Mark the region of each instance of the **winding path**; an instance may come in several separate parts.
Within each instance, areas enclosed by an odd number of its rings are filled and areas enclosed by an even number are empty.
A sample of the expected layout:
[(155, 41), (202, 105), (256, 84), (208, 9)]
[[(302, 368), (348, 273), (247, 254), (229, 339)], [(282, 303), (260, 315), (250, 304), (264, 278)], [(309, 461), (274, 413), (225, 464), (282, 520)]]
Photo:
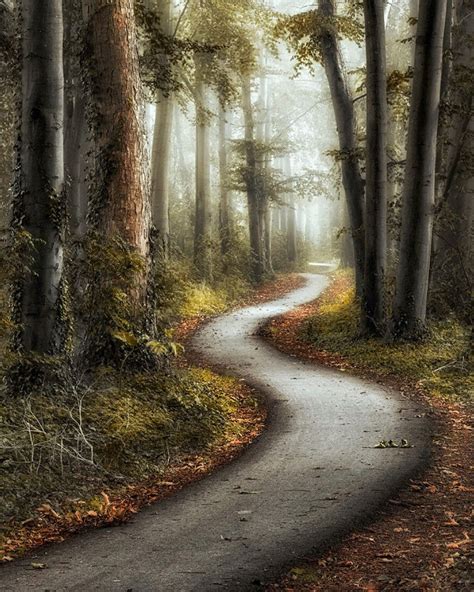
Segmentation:
[[(197, 592), (256, 590), (261, 583), (278, 576), (285, 567), (327, 545), (366, 517), (427, 460), (429, 445), (429, 424), (415, 404), (382, 387), (337, 371), (315, 366), (281, 354), (254, 335), (259, 325), (267, 319), (313, 299), (328, 283), (324, 276), (308, 275), (306, 285), (280, 300), (239, 310), (213, 320), (196, 335), (193, 346), (212, 364), (226, 367), (230, 373), (244, 378), (267, 395), (270, 407), (269, 428), (237, 461), (176, 495), (141, 512), (130, 524), (86, 533), (59, 545), (52, 546), (5, 568), (0, 574), (0, 590), (16, 592), (42, 591)], [(378, 440), (406, 438), (416, 446), (410, 449), (373, 449)], [(49, 568), (40, 571), (31, 569), (31, 561), (44, 562)]]

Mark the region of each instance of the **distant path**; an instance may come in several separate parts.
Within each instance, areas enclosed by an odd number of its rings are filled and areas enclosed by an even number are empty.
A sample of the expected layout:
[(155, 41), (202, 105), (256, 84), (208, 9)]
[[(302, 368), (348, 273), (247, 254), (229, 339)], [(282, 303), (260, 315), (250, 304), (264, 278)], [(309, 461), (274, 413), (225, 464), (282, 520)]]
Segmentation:
[[(227, 367), (230, 373), (244, 378), (268, 396), (270, 411), (268, 430), (241, 458), (211, 476), (170, 498), (142, 511), (131, 524), (89, 532), (35, 554), (32, 558), (8, 566), (0, 572), (0, 589), (6, 592), (47, 591), (194, 592), (257, 590), (259, 582), (277, 577), (285, 567), (324, 546), (365, 518), (426, 460), (429, 443), (428, 425), (415, 404), (382, 387), (337, 371), (311, 365), (277, 352), (254, 334), (261, 322), (314, 299), (329, 282), (324, 276), (307, 275), (307, 285), (280, 300), (239, 310), (213, 320), (196, 335), (193, 345), (209, 363)], [(372, 448), (380, 439), (402, 439), (415, 443), (415, 448), (381, 450)], [(48, 564), (46, 570), (32, 570), (31, 561)]]

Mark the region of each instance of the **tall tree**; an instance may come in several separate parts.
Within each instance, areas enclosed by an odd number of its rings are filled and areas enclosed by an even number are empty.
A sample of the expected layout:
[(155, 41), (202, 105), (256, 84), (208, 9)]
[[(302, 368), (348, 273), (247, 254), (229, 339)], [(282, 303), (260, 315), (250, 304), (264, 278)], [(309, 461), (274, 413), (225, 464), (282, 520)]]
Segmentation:
[(451, 308), (459, 312), (465, 319), (472, 315), (472, 290), (474, 283), (474, 248), (473, 244), (474, 200), (474, 119), (473, 115), (474, 105), (474, 16), (472, 0), (456, 0), (453, 13), (453, 28), (451, 58), (448, 87), (444, 97), (444, 110), (443, 124), (439, 126), (443, 133), (442, 142), (437, 143), (445, 149), (438, 151), (438, 201), (437, 206), (438, 218), (433, 267), (432, 293), (437, 301), (441, 300)]
[(82, 13), (80, 0), (63, 0), (65, 42), (64, 47), (65, 109), (64, 158), (70, 226), (71, 234), (74, 240), (79, 241), (83, 239), (86, 232), (87, 204), (86, 167), (88, 147), (87, 142), (86, 101), (82, 80), (80, 62), (80, 56), (82, 49)]
[(195, 222), (194, 251), (194, 263), (202, 279), (211, 280), (213, 275), (212, 264), (212, 213), (210, 169), (210, 127), (208, 103), (208, 90), (205, 80), (205, 71), (209, 64), (209, 56), (202, 52), (196, 52), (194, 57), (195, 69), (195, 87), (194, 91), (196, 111), (196, 185)]
[(362, 329), (365, 333), (379, 335), (383, 334), (384, 318), (384, 281), (386, 264), (387, 230), (387, 114), (386, 56), (384, 11), (384, 0), (364, 0), (364, 9), (366, 41), (367, 85), (366, 168), (365, 248), (364, 283), (362, 305)]
[[(92, 298), (89, 328), (89, 356), (115, 356), (116, 350), (109, 351), (105, 331), (113, 334), (117, 327), (123, 329), (123, 309), (110, 312), (112, 299), (118, 308), (125, 307), (140, 331), (139, 321), (143, 316), (147, 301), (150, 216), (149, 192), (146, 141), (144, 127), (144, 117), (133, 0), (82, 0), (86, 26), (87, 56), (89, 60), (91, 103), (93, 110), (92, 129), (95, 145), (94, 177), (89, 200), (89, 220), (92, 236), (98, 239), (94, 249), (110, 248), (115, 255), (110, 256), (110, 251), (103, 251), (111, 260), (99, 261), (108, 277), (90, 285)], [(121, 262), (121, 268), (115, 267)]]
[(26, 231), (30, 240), (30, 251), (21, 282), (18, 317), (19, 325), (18, 346), (24, 353), (54, 354), (62, 351), (64, 344), (64, 326), (62, 321), (64, 238), (65, 207), (63, 191), (64, 186), (63, 137), (64, 106), (63, 45), (63, 23), (62, 0), (45, 0), (41, 3), (31, 0), (23, 0), (21, 4), (22, 58), (22, 95), (18, 179), (18, 192), (14, 199), (13, 225), (16, 230)]
[(221, 104), (219, 107), (219, 173), (220, 177), (219, 182), (220, 188), (219, 211), (219, 228), (221, 252), (224, 257), (229, 254), (231, 246), (232, 238), (230, 202), (230, 198), (228, 184), (228, 161), (227, 150), (229, 127), (227, 119), (229, 115)]
[(336, 13), (334, 0), (319, 0), (319, 13), (327, 21), (319, 36), (323, 63), (331, 94), (338, 132), (343, 184), (347, 202), (354, 250), (357, 289), (358, 295), (362, 294), (365, 255), (364, 254), (364, 186), (358, 159), (358, 151), (356, 129), (356, 121), (352, 96), (346, 79), (345, 70), (339, 43), (337, 29), (334, 23)]
[(255, 127), (251, 94), (251, 78), (249, 73), (244, 73), (242, 80), (242, 105), (244, 117), (245, 131), (245, 153), (246, 159), (245, 180), (247, 196), (251, 263), (251, 274), (253, 281), (258, 282), (262, 281), (264, 273), (263, 253), (262, 249), (261, 230), (259, 220), (259, 196), (257, 180), (257, 153), (255, 141)]
[[(157, 89), (156, 115), (154, 127), (152, 157), (151, 190), (152, 218), (153, 224), (158, 233), (158, 237), (163, 254), (167, 254), (169, 247), (169, 171), (174, 105), (173, 92)], [(172, 0), (160, 0), (159, 5), (160, 27), (163, 35), (171, 37), (173, 33)], [(160, 69), (165, 70), (170, 67), (168, 56), (163, 52), (160, 56), (161, 65)]]
[[(286, 197), (288, 201), (287, 214), (287, 221), (286, 234), (287, 242), (287, 253), (288, 261), (292, 267), (297, 262), (297, 207), (293, 189), (290, 185), (290, 190)], [(287, 154), (284, 159), (284, 173), (287, 179), (291, 179), (292, 172), (291, 161), (291, 157)]]
[(424, 333), (431, 254), (435, 188), (436, 151), (443, 55), (443, 42), (447, 5), (447, 0), (433, 0), (433, 3), (421, 2), (418, 17), (415, 59), (407, 145), (407, 156), (403, 194), (402, 222), (399, 267), (397, 272), (392, 331), (395, 337), (400, 338), (415, 339)]

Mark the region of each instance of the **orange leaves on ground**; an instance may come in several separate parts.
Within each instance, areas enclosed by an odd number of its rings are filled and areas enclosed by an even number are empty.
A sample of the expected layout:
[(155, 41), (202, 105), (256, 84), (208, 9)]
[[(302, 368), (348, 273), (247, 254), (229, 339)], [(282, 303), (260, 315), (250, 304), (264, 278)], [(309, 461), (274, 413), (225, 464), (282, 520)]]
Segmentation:
[[(472, 589), (472, 495), (474, 491), (473, 472), (468, 461), (472, 458), (473, 440), (473, 425), (469, 410), (460, 405), (449, 403), (440, 399), (426, 397), (418, 385), (381, 379), (388, 384), (399, 388), (416, 400), (421, 400), (431, 408), (431, 413), (436, 422), (436, 436), (433, 453), (433, 461), (421, 480), (413, 481), (395, 498), (390, 500), (387, 508), (375, 517), (371, 526), (349, 536), (336, 548), (305, 565), (301, 570), (305, 577), (299, 577), (295, 570), (282, 581), (269, 587), (267, 592), (356, 592), (443, 592)], [(365, 375), (368, 373), (356, 368), (337, 355), (317, 350), (298, 336), (307, 318), (318, 312), (321, 300), (313, 302), (276, 319), (266, 327), (264, 334), (276, 347), (288, 354), (319, 363)], [(334, 281), (323, 297), (337, 300), (338, 292), (347, 290), (342, 275)], [(382, 377), (372, 375), (378, 381)]]
[(164, 473), (144, 481), (123, 486), (115, 490), (102, 491), (98, 496), (89, 500), (77, 500), (73, 502), (65, 503), (63, 507), (54, 509), (49, 503), (45, 503), (37, 508), (36, 515), (16, 526), (4, 541), (0, 550), (0, 561), (11, 561), (15, 558), (46, 543), (59, 542), (85, 528), (92, 528), (119, 524), (127, 521), (142, 508), (167, 497), (193, 482), (204, 477), (220, 466), (229, 462), (234, 458), (261, 433), (265, 425), (266, 413), (263, 407), (255, 407), (251, 389), (239, 382), (235, 396), (240, 401), (234, 416), (245, 428), (238, 438), (230, 438), (221, 442), (212, 449), (201, 455), (191, 455), (183, 457), (168, 467)]

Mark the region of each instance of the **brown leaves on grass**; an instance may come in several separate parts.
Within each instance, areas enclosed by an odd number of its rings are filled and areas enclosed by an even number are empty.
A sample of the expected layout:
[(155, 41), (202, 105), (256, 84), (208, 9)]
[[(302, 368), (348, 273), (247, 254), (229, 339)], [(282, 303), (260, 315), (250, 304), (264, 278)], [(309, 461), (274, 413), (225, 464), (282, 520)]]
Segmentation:
[[(437, 425), (437, 434), (434, 444), (433, 461), (420, 480), (414, 481), (389, 503), (385, 511), (376, 516), (372, 525), (345, 538), (339, 546), (300, 568), (293, 569), (284, 580), (269, 587), (268, 592), (342, 592), (433, 592), (466, 591), (474, 589), (472, 541), (472, 495), (474, 491), (473, 472), (468, 460), (472, 458), (473, 440), (472, 418), (466, 408), (427, 396), (417, 385), (391, 380), (389, 384), (401, 388), (404, 392), (430, 406)], [(322, 299), (273, 320), (265, 329), (265, 336), (282, 351), (319, 363), (365, 375), (366, 371), (357, 368), (342, 357), (317, 350), (299, 337), (300, 330), (307, 319), (318, 311)], [(334, 299), (339, 290), (346, 290), (345, 279), (339, 276), (331, 285), (323, 298)], [(371, 377), (388, 383), (387, 379), (372, 375)]]
[(0, 552), (0, 561), (11, 561), (16, 557), (47, 543), (60, 542), (83, 529), (122, 524), (132, 518), (141, 508), (170, 496), (191, 483), (204, 477), (220, 466), (228, 463), (242, 452), (262, 431), (265, 423), (266, 413), (263, 407), (255, 407), (255, 401), (251, 389), (239, 382), (236, 395), (239, 403), (232, 419), (241, 426), (238, 437), (230, 435), (210, 450), (200, 455), (188, 455), (177, 460), (160, 475), (141, 482), (102, 492), (92, 499), (65, 502), (62, 507), (54, 509), (48, 502), (38, 507), (34, 516), (15, 526), (3, 542)]

